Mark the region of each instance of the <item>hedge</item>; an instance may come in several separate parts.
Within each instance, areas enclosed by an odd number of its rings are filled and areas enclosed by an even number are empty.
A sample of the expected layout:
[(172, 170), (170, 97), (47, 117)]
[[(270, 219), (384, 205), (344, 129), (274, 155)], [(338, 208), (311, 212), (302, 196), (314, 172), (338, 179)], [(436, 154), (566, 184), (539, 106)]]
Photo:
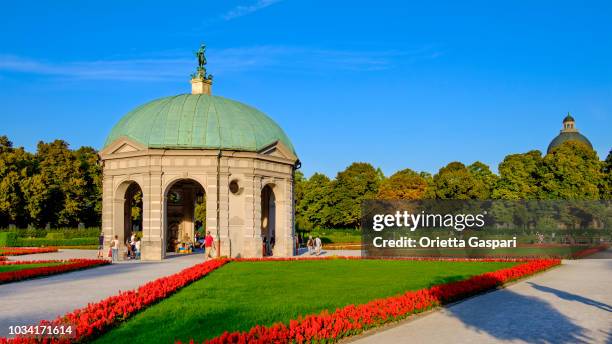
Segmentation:
[[(67, 228), (49, 229), (37, 228), (17, 229), (13, 229), (7, 231), (16, 233), (19, 238), (37, 238), (60, 239), (86, 238), (99, 236), (100, 232), (100, 228), (97, 228), (85, 228), (81, 229), (75, 228)], [(0, 231), (1, 234), (5, 231)]]
[(17, 237), (17, 234), (13, 232), (0, 232), (0, 247), (11, 247), (15, 246), (15, 241)]
[(26, 229), (0, 230), (0, 247), (29, 247), (52, 246), (98, 246), (98, 237), (100, 232), (100, 228), (86, 228), (82, 229), (72, 228), (48, 229), (41, 229), (30, 228)]
[[(52, 246), (81, 246), (98, 245), (98, 237), (90, 237), (88, 238), (57, 239), (37, 238), (17, 238), (11, 246), (18, 247), (29, 247)], [(0, 246), (4, 246), (0, 242)]]

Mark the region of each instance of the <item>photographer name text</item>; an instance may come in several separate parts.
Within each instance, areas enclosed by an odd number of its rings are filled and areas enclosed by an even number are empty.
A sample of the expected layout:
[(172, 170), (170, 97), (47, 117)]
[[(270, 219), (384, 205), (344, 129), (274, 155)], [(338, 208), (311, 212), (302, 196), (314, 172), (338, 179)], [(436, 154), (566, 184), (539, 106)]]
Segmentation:
[(385, 239), (382, 237), (375, 237), (372, 242), (374, 247), (379, 248), (463, 248), (467, 247), (474, 248), (487, 248), (493, 250), (499, 248), (516, 248), (516, 237), (512, 237), (512, 239), (481, 239), (475, 236), (466, 239), (451, 237), (442, 239), (437, 236), (435, 239), (427, 237), (414, 238), (410, 237), (402, 236), (403, 237), (391, 239)]

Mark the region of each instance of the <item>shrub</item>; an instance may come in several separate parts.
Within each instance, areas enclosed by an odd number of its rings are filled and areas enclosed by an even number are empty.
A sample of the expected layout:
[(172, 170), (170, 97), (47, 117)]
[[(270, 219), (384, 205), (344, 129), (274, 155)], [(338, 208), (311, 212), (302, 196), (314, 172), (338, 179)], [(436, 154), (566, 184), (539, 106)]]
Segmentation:
[(17, 237), (17, 234), (13, 232), (0, 232), (0, 247), (7, 247), (14, 246), (15, 241)]
[(98, 245), (98, 237), (90, 237), (88, 238), (59, 239), (37, 238), (17, 238), (12, 246), (23, 247), (29, 247), (52, 246), (83, 246)]
[[(98, 237), (100, 232), (100, 228), (93, 227), (91, 228), (85, 228), (81, 229), (77, 228), (61, 228), (53, 229), (35, 228), (17, 229), (11, 230), (8, 232), (14, 232), (20, 238), (31, 238), (70, 239), (77, 238)], [(0, 231), (1, 234), (4, 231)]]
[(48, 239), (53, 240), (64, 239), (64, 233), (62, 232), (48, 232), (45, 238)]

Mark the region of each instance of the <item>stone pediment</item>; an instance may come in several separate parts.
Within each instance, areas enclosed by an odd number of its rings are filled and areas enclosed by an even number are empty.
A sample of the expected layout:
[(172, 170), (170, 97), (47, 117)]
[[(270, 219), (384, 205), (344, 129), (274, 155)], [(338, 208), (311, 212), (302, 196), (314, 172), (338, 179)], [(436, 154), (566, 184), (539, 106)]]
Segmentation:
[(118, 139), (114, 142), (105, 148), (100, 152), (100, 156), (104, 158), (105, 157), (113, 155), (120, 155), (133, 153), (146, 150), (146, 147), (125, 137), (121, 137), (123, 138)]
[(277, 157), (290, 160), (295, 162), (297, 159), (296, 155), (285, 145), (284, 145), (282, 141), (277, 141), (261, 149), (258, 153), (260, 154)]
[(127, 143), (124, 144), (113, 152), (113, 154), (121, 153), (125, 153), (137, 151), (139, 150), (135, 147)]

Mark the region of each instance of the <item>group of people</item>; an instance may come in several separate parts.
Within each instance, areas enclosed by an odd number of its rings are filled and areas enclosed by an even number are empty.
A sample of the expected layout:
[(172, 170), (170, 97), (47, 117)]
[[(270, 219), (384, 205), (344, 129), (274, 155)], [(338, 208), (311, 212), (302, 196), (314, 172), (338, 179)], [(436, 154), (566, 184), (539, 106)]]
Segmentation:
[(264, 256), (272, 256), (275, 244), (275, 238), (273, 235), (269, 240), (266, 236), (262, 236), (262, 248)]
[[(141, 252), (141, 243), (140, 238), (138, 238), (135, 232), (132, 232), (129, 238), (125, 241), (126, 251), (126, 259), (139, 259)], [(110, 247), (108, 255), (112, 260), (114, 262), (119, 260), (119, 240), (118, 235), (115, 235), (113, 239), (110, 242)], [(98, 254), (98, 258), (103, 258), (104, 234), (100, 232), (99, 241)]]
[[(204, 237), (197, 230), (195, 236), (195, 242), (191, 245), (196, 248), (203, 248), (205, 255), (205, 259), (213, 258), (216, 247), (215, 241), (209, 230)], [(129, 238), (125, 243), (127, 249), (126, 256), (127, 259), (139, 259), (141, 254), (141, 242), (135, 232), (132, 232)], [(308, 254), (319, 256), (322, 252), (322, 242), (319, 236), (314, 238), (309, 235), (306, 245), (308, 250)], [(115, 262), (119, 260), (119, 238), (116, 234), (110, 243), (110, 248), (108, 256)], [(274, 246), (274, 236), (268, 241), (264, 235), (263, 240), (263, 247), (264, 255), (268, 256), (272, 254)], [(101, 232), (99, 237), (98, 258), (103, 258), (104, 236)], [(299, 248), (300, 239), (296, 239), (296, 246)]]
[(319, 236), (313, 239), (310, 235), (307, 242), (307, 248), (310, 255), (316, 254), (317, 256), (321, 254), (322, 248), (322, 242)]

